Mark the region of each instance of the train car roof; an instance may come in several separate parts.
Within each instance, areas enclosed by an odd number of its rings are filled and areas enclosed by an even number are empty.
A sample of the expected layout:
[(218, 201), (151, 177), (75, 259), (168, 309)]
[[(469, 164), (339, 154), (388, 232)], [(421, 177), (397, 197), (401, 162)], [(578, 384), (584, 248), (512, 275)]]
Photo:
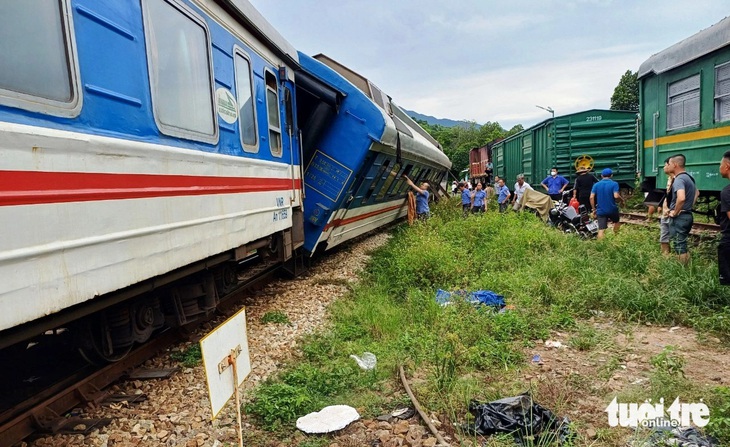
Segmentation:
[(246, 0), (214, 0), (216, 2), (248, 29), (259, 39), (290, 64), (297, 66), (299, 65), (298, 52), (255, 8), (251, 3)]
[(397, 145), (397, 135), (401, 134), (402, 151), (417, 157), (422, 157), (440, 165), (451, 167), (451, 162), (443, 152), (438, 142), (423, 129), (386, 95), (365, 78), (330, 58), (320, 54), (312, 57), (300, 52), (301, 67), (303, 71), (348, 97), (372, 108), (373, 112), (382, 117), (382, 121), (376, 125), (383, 129), (383, 134), (379, 136), (381, 143), (394, 149)]
[[(354, 85), (376, 104), (379, 108), (396, 116), (405, 125), (419, 134), (425, 139), (438, 148), (442, 150), (440, 143), (414, 121), (402, 108), (398, 106), (392, 101), (391, 97), (378, 88), (374, 83), (365, 77), (326, 55), (321, 53), (313, 56), (313, 58), (328, 66), (345, 78)], [(396, 122), (396, 125), (401, 123)]]
[(719, 22), (681, 41), (658, 53), (653, 55), (640, 66), (638, 72), (638, 79), (651, 74), (659, 74), (680, 66), (692, 61), (700, 57), (722, 48), (730, 44), (730, 17), (727, 17)]

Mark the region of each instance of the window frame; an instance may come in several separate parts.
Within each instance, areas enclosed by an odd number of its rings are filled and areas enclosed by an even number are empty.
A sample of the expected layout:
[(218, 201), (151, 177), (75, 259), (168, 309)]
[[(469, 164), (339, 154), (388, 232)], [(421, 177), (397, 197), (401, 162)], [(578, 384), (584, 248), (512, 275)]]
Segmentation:
[[(699, 127), (701, 123), (701, 98), (702, 84), (701, 73), (695, 73), (695, 74), (681, 78), (672, 82), (667, 82), (666, 86), (667, 90), (666, 115), (666, 130), (667, 132), (680, 130), (695, 127)], [(684, 119), (685, 113), (685, 108), (684, 103), (688, 100), (686, 99), (681, 100), (682, 106), (682, 124), (675, 127), (670, 127), (670, 106), (681, 103), (678, 101), (671, 101), (671, 98), (676, 97), (674, 98), (696, 91), (697, 91), (697, 122), (686, 123)], [(673, 96), (670, 96), (670, 90), (672, 86), (695, 77), (699, 80), (697, 89), (686, 90), (677, 93)], [(695, 99), (693, 97), (688, 99)]]
[[(142, 0), (142, 9), (147, 67), (150, 86), (150, 97), (154, 119), (159, 131), (165, 135), (200, 142), (214, 144), (218, 143), (220, 133), (215, 95), (215, 85), (211, 35), (206, 20), (188, 6), (176, 0)], [(213, 135), (166, 124), (160, 121), (156, 96), (157, 89), (156, 84), (157, 80), (153, 75), (153, 64), (157, 62), (154, 58), (149, 33), (151, 29), (150, 15), (147, 10), (150, 1), (158, 1), (165, 2), (189, 20), (203, 29), (205, 37), (205, 42), (208, 65), (208, 83), (213, 123)]]
[[(256, 102), (256, 92), (254, 82), (253, 64), (250, 55), (241, 47), (234, 44), (234, 81), (236, 89), (236, 99), (239, 109), (239, 122), (238, 127), (240, 135), (239, 140), (245, 153), (258, 153), (260, 149), (260, 141), (258, 129), (258, 124)], [(243, 122), (241, 114), (239, 93), (241, 88), (237, 74), (238, 63), (236, 57), (240, 57), (248, 63), (250, 85), (249, 85), (252, 101), (254, 133), (255, 143), (252, 145), (246, 144), (243, 140), (244, 137), (242, 128)]]
[[(273, 157), (279, 158), (283, 158), (283, 136), (281, 124), (282, 124), (281, 112), (282, 112), (281, 108), (279, 107), (280, 101), (278, 86), (279, 81), (275, 73), (267, 67), (264, 70), (264, 80), (266, 108), (266, 115), (268, 132), (267, 137), (269, 144), (269, 151)], [(273, 91), (276, 96), (276, 108), (279, 120), (279, 127), (272, 126), (269, 117), (269, 98), (268, 91)], [(271, 135), (272, 131), (278, 133), (279, 147), (279, 152), (278, 154), (274, 152), (271, 142)], [(267, 75), (271, 75), (275, 81), (276, 89), (270, 87), (266, 79)]]
[[(723, 99), (729, 103), (730, 103), (730, 91), (727, 93), (722, 95), (718, 95), (718, 88), (719, 84), (718, 73), (719, 69), (724, 68), (730, 68), (730, 61), (728, 61), (714, 66), (715, 70), (714, 87), (713, 92), (714, 122), (718, 123), (730, 121), (730, 113), (724, 119), (721, 115), (721, 108), (717, 106), (722, 103)], [(730, 83), (730, 75), (728, 78), (723, 80)]]
[(54, 100), (26, 93), (0, 88), (0, 105), (12, 107), (34, 112), (68, 118), (76, 117), (80, 114), (83, 104), (83, 92), (81, 85), (78, 55), (73, 22), (73, 12), (69, 0), (55, 0), (59, 6), (59, 11), (62, 22), (62, 28), (67, 58), (67, 67), (72, 100), (67, 102)]

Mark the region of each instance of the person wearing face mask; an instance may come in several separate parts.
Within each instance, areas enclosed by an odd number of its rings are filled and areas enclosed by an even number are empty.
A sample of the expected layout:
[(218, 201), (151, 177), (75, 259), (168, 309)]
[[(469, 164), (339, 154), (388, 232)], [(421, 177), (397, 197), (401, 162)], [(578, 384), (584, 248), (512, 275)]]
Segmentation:
[(562, 176), (558, 175), (558, 171), (555, 167), (551, 169), (550, 175), (540, 183), (546, 190), (549, 196), (554, 200), (562, 200), (562, 193), (565, 189), (569, 183), (567, 179)]

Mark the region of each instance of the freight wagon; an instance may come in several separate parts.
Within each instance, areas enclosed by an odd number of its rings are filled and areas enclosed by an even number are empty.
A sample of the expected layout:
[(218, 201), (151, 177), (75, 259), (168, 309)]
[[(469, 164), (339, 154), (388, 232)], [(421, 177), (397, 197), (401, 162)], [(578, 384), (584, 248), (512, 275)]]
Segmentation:
[(637, 140), (637, 116), (635, 112), (592, 109), (581, 112), (548, 119), (496, 143), (492, 148), (492, 156), (495, 174), (507, 179), (507, 184), (511, 185), (518, 174), (523, 173), (527, 182), (534, 186), (538, 184), (548, 176), (551, 168), (557, 167), (560, 173), (572, 183), (576, 176), (576, 160), (582, 157), (590, 157), (594, 164), (596, 171), (607, 167), (614, 171), (614, 180), (620, 183), (622, 187), (633, 188), (636, 180)]

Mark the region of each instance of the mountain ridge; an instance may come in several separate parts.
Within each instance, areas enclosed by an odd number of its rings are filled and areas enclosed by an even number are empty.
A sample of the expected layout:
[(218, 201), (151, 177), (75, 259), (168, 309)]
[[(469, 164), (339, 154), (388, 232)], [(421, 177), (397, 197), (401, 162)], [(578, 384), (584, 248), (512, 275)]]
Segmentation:
[(410, 110), (403, 108), (403, 109), (409, 116), (414, 118), (418, 120), (426, 121), (430, 125), (439, 125), (445, 127), (462, 127), (466, 128), (470, 127), (473, 123), (468, 121), (460, 120), (454, 120), (446, 118), (438, 118), (428, 115), (423, 114)]

